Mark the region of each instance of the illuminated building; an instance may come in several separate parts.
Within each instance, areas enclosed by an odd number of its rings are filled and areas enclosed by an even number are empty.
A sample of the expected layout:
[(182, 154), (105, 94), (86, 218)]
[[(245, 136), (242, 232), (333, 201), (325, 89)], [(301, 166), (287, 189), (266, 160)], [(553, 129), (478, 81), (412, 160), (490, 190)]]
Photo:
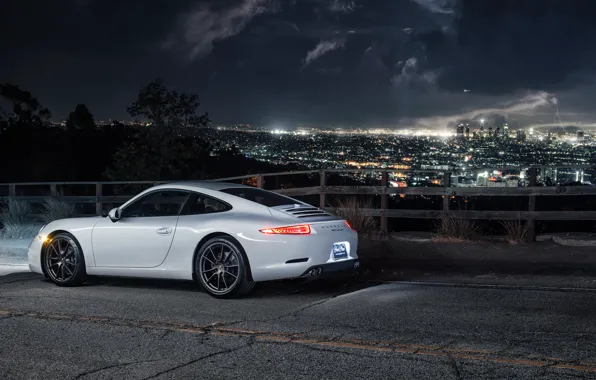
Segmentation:
[(457, 127), (456, 132), (457, 137), (461, 137), (460, 138), (464, 136), (464, 126), (463, 124), (459, 124)]

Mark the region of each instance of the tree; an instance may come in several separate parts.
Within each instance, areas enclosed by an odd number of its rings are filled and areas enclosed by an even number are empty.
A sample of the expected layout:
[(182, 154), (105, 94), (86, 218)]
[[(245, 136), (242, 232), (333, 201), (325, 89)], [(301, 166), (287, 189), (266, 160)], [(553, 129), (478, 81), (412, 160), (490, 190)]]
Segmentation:
[(146, 180), (164, 180), (187, 179), (205, 178), (207, 174), (207, 163), (210, 153), (210, 145), (203, 140), (195, 137), (180, 137), (173, 139), (169, 139), (160, 147), (164, 149), (160, 152), (153, 150), (151, 142), (146, 141), (148, 134), (138, 134), (135, 138), (125, 144), (114, 153), (113, 165), (106, 170), (105, 175), (108, 179), (117, 180), (139, 181)]
[[(42, 181), (51, 175), (62, 174), (57, 163), (61, 160), (62, 144), (62, 139), (58, 138), (60, 131), (50, 128), (49, 121), (51, 115), (50, 111), (41, 105), (39, 101), (29, 92), (16, 85), (5, 83), (0, 85), (0, 100), (4, 106), (0, 113), (0, 162), (4, 163), (0, 174), (4, 181), (21, 181), (25, 180)], [(32, 146), (36, 149), (28, 149), (24, 155), (23, 146)]]
[(124, 144), (115, 154), (113, 164), (105, 173), (108, 178), (116, 180), (151, 180), (193, 178), (201, 178), (205, 176), (206, 162), (212, 149), (207, 142), (198, 136), (199, 128), (207, 125), (209, 121), (207, 113), (200, 115), (196, 112), (200, 103), (197, 95), (168, 90), (159, 80), (155, 80), (140, 90), (135, 102), (127, 108), (129, 114), (133, 117), (141, 117), (152, 123), (150, 126), (139, 127), (135, 136)]
[(0, 95), (10, 103), (12, 107), (12, 115), (8, 116), (8, 125), (33, 126), (43, 126), (48, 124), (51, 117), (51, 112), (40, 104), (38, 100), (29, 92), (21, 89), (15, 85), (5, 83), (0, 85)]
[(158, 78), (140, 90), (137, 99), (132, 105), (127, 108), (128, 113), (133, 117), (137, 117), (141, 116), (152, 122), (153, 126), (172, 128), (193, 128), (206, 126), (209, 122), (208, 114), (197, 115), (197, 109), (200, 105), (199, 97), (195, 94), (179, 93), (176, 91), (169, 91)]
[(72, 130), (76, 129), (85, 130), (91, 130), (95, 129), (96, 125), (94, 121), (93, 116), (88, 109), (85, 104), (80, 104), (76, 106), (74, 111), (70, 113), (66, 123), (67, 130)]

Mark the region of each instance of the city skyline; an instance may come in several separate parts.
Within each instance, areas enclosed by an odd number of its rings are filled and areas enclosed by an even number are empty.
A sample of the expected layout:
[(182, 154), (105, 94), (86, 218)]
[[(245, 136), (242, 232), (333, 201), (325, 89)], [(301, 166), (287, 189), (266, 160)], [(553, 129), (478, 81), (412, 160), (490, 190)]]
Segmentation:
[[(479, 128), (483, 125), (497, 128), (508, 124), (512, 130), (517, 129), (529, 130), (534, 129), (538, 131), (574, 133), (577, 130), (584, 130), (589, 131), (596, 130), (596, 123), (555, 123), (533, 124), (523, 125), (515, 121), (511, 122), (506, 121), (498, 122), (493, 122), (483, 119), (479, 119), (472, 121), (463, 121), (443, 126), (435, 129), (417, 126), (412, 126), (408, 127), (402, 126), (398, 127), (368, 126), (353, 127), (332, 125), (296, 124), (292, 125), (273, 124), (262, 125), (247, 123), (221, 123), (213, 122), (207, 127), (212, 128), (222, 127), (227, 128), (241, 128), (253, 129), (272, 132), (279, 131), (288, 132), (304, 130), (315, 130), (332, 132), (335, 131), (342, 131), (354, 133), (361, 131), (368, 134), (372, 131), (383, 131), (382, 133), (400, 134), (401, 133), (415, 130), (419, 133), (431, 133), (436, 134), (441, 132), (453, 135), (456, 128), (460, 125), (466, 125), (472, 128)], [(151, 126), (151, 123), (135, 118), (130, 118), (120, 119), (94, 120), (98, 126), (120, 123), (127, 125), (138, 125)], [(67, 119), (61, 120), (52, 120), (51, 124), (62, 127), (66, 126)]]
[[(441, 131), (417, 128), (401, 129), (343, 129), (321, 128), (268, 129), (250, 125), (218, 126), (210, 137), (215, 141), (221, 141), (223, 147), (235, 146), (247, 156), (268, 162), (281, 163), (297, 163), (311, 167), (323, 166), (334, 169), (347, 167), (370, 168), (409, 168), (450, 167), (465, 170), (474, 167), (520, 167), (526, 165), (585, 165), (594, 160), (593, 150), (596, 135), (592, 129), (573, 126), (555, 125), (548, 129), (496, 123), (481, 119), (476, 122), (459, 124)], [(251, 138), (247, 132), (256, 134)]]
[(524, 126), (549, 124), (557, 114), (563, 124), (595, 125), (596, 115), (590, 101), (596, 93), (593, 71), (596, 56), (590, 49), (596, 27), (590, 20), (596, 9), (592, 2), (540, 1), (535, 8), (510, 1), (430, 0), (370, 1), (348, 0), (311, 0), (303, 1), (249, 0), (156, 2), (148, 3), (136, 1), (113, 5), (91, 0), (67, 0), (50, 4), (10, 0), (0, 6), (3, 15), (9, 15), (2, 27), (27, 31), (0, 42), (0, 51), (11, 59), (0, 62), (1, 82), (13, 83), (31, 92), (61, 120), (80, 103), (85, 103), (97, 119), (127, 119), (126, 107), (141, 85), (159, 76), (170, 87), (198, 93), (202, 102), (201, 109), (208, 112), (214, 122), (223, 124), (298, 125), (399, 128), (404, 127), (444, 128), (459, 121), (495, 117), (514, 119)]

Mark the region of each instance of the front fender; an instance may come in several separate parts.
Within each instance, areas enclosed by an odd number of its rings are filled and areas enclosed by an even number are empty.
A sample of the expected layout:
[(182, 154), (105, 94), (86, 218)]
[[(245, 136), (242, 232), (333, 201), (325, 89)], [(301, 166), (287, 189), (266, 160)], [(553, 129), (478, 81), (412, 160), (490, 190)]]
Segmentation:
[[(102, 217), (88, 217), (84, 218), (72, 218), (53, 221), (44, 226), (32, 243), (30, 248), (39, 249), (38, 257), (41, 257), (41, 250), (44, 244), (51, 240), (51, 236), (61, 232), (71, 233), (78, 242), (82, 249), (85, 260), (86, 267), (95, 266), (95, 259), (93, 254), (92, 239), (92, 232), (95, 225)], [(42, 242), (37, 248), (35, 243), (36, 240)]]

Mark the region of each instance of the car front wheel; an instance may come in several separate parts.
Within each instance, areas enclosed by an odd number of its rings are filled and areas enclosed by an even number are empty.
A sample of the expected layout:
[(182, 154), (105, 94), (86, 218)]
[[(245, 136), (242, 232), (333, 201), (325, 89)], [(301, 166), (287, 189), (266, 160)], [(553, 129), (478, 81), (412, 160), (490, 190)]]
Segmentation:
[(255, 284), (250, 278), (249, 268), (247, 259), (237, 242), (225, 237), (216, 237), (206, 242), (200, 249), (195, 260), (195, 273), (203, 288), (211, 295), (217, 298), (229, 298), (238, 297), (246, 294), (251, 291)]
[(43, 269), (46, 276), (48, 278), (57, 285), (62, 286), (73, 286), (83, 283), (86, 279), (86, 271), (83, 253), (79, 245), (73, 236), (67, 233), (59, 233), (51, 238), (45, 245), (43, 259)]

